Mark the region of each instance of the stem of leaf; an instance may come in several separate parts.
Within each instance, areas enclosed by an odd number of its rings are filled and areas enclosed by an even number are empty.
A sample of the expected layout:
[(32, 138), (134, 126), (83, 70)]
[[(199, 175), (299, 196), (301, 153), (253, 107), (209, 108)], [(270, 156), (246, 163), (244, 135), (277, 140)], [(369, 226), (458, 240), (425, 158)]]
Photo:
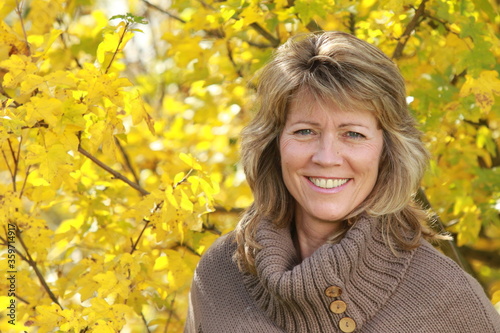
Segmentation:
[(120, 46), (122, 43), (126, 33), (127, 33), (128, 29), (130, 24), (127, 22), (123, 31), (122, 35), (121, 35), (117, 46), (109, 63), (105, 71), (105, 74), (107, 74), (111, 66), (112, 65), (117, 54), (119, 52)]

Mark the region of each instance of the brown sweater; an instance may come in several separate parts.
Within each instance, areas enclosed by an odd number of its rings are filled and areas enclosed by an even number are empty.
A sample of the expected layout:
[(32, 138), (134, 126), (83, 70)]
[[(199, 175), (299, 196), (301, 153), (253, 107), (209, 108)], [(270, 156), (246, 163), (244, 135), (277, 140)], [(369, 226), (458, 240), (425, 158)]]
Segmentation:
[(263, 332), (339, 332), (396, 333), (439, 332), (459, 333), (466, 332), (483, 333), (500, 332), (500, 318), (479, 284), (452, 261), (437, 251), (425, 241), (415, 250), (407, 251), (396, 248), (397, 256), (385, 244), (376, 220), (364, 218), (350, 229), (339, 245), (324, 244), (310, 257), (299, 263), (288, 229), (275, 230), (269, 222), (262, 222), (256, 237), (263, 248), (256, 257), (257, 276), (241, 273), (232, 258), (236, 248), (233, 234), (221, 237), (203, 256), (196, 270), (192, 285), (189, 311), (184, 333)]

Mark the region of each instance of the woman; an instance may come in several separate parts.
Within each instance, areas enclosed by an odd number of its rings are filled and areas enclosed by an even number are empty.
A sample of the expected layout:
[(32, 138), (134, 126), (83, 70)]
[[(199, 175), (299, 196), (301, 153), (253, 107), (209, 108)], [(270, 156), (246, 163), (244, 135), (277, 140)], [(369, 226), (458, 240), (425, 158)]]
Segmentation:
[(282, 46), (260, 75), (258, 87), (258, 113), (242, 134), (242, 163), (254, 196), (254, 202), (244, 215), (235, 231), (219, 239), (202, 257), (193, 280), (186, 332), (431, 332), (500, 332), (500, 318), (478, 283), (452, 261), (435, 250), (424, 238), (440, 238), (421, 225), (426, 217), (424, 211), (412, 203), (412, 197), (424, 173), (428, 158), (414, 120), (407, 109), (404, 81), (396, 67), (380, 50), (350, 35), (339, 32), (322, 32), (294, 39)]

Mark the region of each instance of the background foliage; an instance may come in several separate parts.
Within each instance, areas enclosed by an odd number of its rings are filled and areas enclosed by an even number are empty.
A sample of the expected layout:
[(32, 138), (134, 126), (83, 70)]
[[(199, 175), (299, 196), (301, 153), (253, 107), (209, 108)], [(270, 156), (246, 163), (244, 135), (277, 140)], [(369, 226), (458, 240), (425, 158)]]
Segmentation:
[(131, 0), (127, 2), (84, 0), (7, 0), (0, 3), (0, 197), (2, 272), (7, 271), (7, 224), (17, 225), (16, 261), (17, 326), (10, 325), (6, 316), (8, 280), (0, 279), (0, 331), (127, 332), (182, 332), (192, 274), (200, 255), (221, 234), (228, 232), (236, 224), (239, 212), (252, 201), (238, 160), (239, 132), (251, 115), (253, 74), (268, 60), (275, 48), (293, 35), (322, 29), (347, 31), (376, 45), (397, 62), (407, 81), (410, 106), (419, 120), (433, 159), (423, 184), (426, 196), (448, 230), (455, 234), (458, 247), (496, 305), (500, 300), (500, 122), (499, 35), (500, 19), (498, 2), (493, 0), (266, 0), (183, 0), (161, 1)]

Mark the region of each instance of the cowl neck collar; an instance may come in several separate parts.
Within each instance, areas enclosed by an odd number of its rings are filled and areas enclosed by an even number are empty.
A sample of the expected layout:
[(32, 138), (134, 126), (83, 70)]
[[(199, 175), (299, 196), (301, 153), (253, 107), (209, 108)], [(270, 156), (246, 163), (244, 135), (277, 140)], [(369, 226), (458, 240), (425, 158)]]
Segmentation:
[[(256, 239), (262, 247), (255, 259), (257, 275), (245, 275), (245, 285), (260, 308), (279, 326), (288, 332), (321, 332), (327, 327), (338, 327), (339, 320), (345, 317), (350, 317), (355, 321), (358, 329), (376, 313), (392, 295), (403, 278), (415, 251), (406, 251), (394, 245), (394, 253), (385, 243), (379, 220), (362, 216), (338, 244), (324, 244), (309, 257), (300, 262), (293, 244), (289, 228), (277, 228), (269, 221), (263, 220), (257, 230)], [(329, 309), (330, 303), (337, 298), (348, 304), (346, 311), (341, 314), (332, 313)], [(325, 294), (325, 290), (331, 286), (338, 287), (342, 291), (341, 295), (333, 299)]]

